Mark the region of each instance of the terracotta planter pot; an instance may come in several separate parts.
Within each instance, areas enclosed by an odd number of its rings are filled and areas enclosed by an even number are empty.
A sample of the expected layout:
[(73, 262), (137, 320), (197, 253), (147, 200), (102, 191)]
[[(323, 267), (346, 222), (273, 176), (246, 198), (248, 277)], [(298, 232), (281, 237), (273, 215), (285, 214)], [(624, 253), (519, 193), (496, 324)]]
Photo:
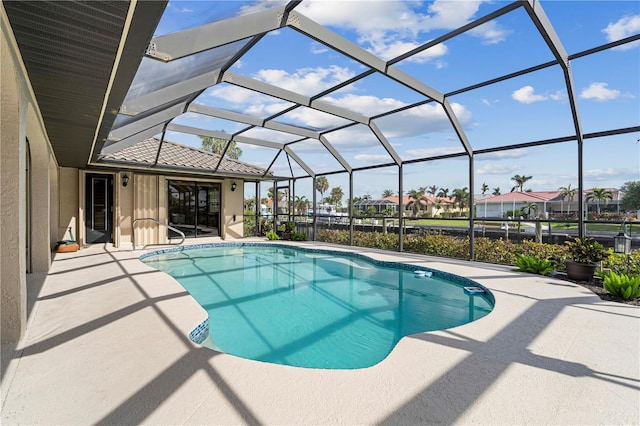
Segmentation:
[(569, 260), (565, 261), (567, 277), (570, 279), (577, 281), (591, 281), (594, 275), (597, 265), (595, 264), (578, 263), (578, 262)]

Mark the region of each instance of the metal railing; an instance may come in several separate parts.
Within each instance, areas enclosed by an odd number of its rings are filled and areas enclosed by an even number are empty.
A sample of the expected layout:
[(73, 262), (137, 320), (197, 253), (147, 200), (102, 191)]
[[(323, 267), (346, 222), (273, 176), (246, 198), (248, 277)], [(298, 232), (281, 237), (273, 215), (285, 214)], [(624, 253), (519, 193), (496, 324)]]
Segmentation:
[(135, 224), (139, 221), (146, 221), (144, 220), (152, 221), (157, 224), (165, 227), (177, 233), (182, 237), (181, 241), (177, 243), (173, 243), (169, 242), (170, 243), (156, 244), (148, 244), (143, 246), (144, 249), (149, 246), (170, 245), (181, 245), (185, 241), (186, 237), (184, 233), (178, 229), (167, 224), (161, 222), (153, 218), (136, 218), (132, 223), (132, 238), (133, 250), (137, 249), (136, 248), (135, 239)]

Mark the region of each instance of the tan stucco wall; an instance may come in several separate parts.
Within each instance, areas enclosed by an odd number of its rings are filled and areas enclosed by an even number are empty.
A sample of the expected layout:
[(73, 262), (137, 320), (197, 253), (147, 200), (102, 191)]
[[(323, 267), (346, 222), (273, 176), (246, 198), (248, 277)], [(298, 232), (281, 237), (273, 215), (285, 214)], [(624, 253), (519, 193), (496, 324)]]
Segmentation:
[[(137, 174), (133, 176), (133, 220), (143, 218), (152, 218), (160, 221), (158, 215), (159, 211), (158, 198), (158, 177), (154, 175), (149, 175)], [(151, 244), (158, 244), (158, 238), (159, 232), (157, 224), (151, 221), (138, 221), (134, 229), (136, 246)]]
[[(47, 136), (42, 119), (3, 6), (0, 2), (0, 190), (0, 279), (2, 303), (1, 308), (1, 342), (18, 342), (25, 331), (27, 315), (26, 290), (26, 273), (29, 268), (35, 272), (47, 272), (51, 261), (51, 245), (56, 233), (51, 228), (51, 217), (56, 214), (51, 204), (51, 192), (57, 189), (57, 174), (51, 171), (52, 166), (57, 167)], [(31, 151), (30, 185), (27, 186), (26, 168), (27, 164), (27, 138)], [(31, 254), (27, 263), (27, 246)], [(26, 208), (30, 199), (30, 211)]]
[(17, 67), (16, 50), (9, 39), (8, 23), (4, 9), (0, 4), (1, 13), (0, 68), (0, 150), (0, 270), (2, 303), (1, 308), (1, 330), (2, 342), (17, 342), (23, 334), (26, 324), (26, 276), (24, 272), (26, 268), (25, 241), (26, 224), (25, 217), (25, 160), (26, 145), (20, 142), (24, 139), (25, 130), (24, 126), (25, 120), (24, 103), (21, 92), (25, 83)]
[(59, 167), (59, 196), (58, 200), (59, 210), (59, 218), (57, 232), (60, 240), (65, 240), (72, 239), (68, 229), (71, 228), (74, 238), (78, 238), (79, 234), (78, 226), (79, 202), (79, 171), (77, 168)]
[[(116, 191), (116, 226), (119, 226), (119, 233), (116, 233), (116, 242), (118, 246), (125, 244), (130, 244), (132, 241), (132, 229), (134, 198), (134, 173), (128, 172), (122, 172), (117, 174), (116, 179), (114, 183)], [(126, 187), (122, 187), (122, 177), (126, 174), (129, 178), (129, 182)]]
[[(223, 181), (222, 186), (222, 199), (223, 215), (221, 219), (223, 231), (222, 237), (226, 240), (230, 240), (242, 238), (244, 229), (243, 223), (244, 201), (244, 182), (240, 180), (235, 180), (232, 179)], [(235, 191), (231, 191), (231, 186), (234, 181), (237, 186)]]

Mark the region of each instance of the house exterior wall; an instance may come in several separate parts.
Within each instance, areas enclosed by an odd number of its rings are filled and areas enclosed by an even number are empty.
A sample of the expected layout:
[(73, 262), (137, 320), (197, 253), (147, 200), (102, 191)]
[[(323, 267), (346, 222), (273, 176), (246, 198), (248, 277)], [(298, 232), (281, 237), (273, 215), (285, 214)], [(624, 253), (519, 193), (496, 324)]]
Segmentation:
[[(223, 239), (237, 239), (243, 237), (244, 227), (243, 223), (244, 211), (244, 185), (243, 181), (227, 180), (222, 182), (221, 189), (222, 215), (221, 220), (222, 224), (221, 235)], [(236, 181), (237, 187), (235, 191), (231, 191), (231, 183)]]
[[(223, 239), (231, 239), (242, 238), (244, 229), (243, 222), (243, 182), (236, 179), (208, 179), (184, 177), (179, 178), (163, 175), (153, 175), (136, 173), (132, 171), (123, 171), (116, 174), (114, 181), (114, 190), (115, 194), (114, 205), (115, 218), (114, 223), (114, 244), (119, 247), (129, 246), (133, 241), (133, 232), (132, 225), (134, 220), (142, 218), (152, 218), (163, 223), (169, 223), (168, 212), (168, 181), (213, 182), (221, 184), (221, 201), (222, 205), (220, 234)], [(135, 243), (137, 247), (152, 244), (164, 244), (168, 242), (166, 229), (151, 221), (138, 220), (135, 225)], [(122, 186), (122, 177), (125, 173), (129, 176), (129, 183), (126, 188)], [(237, 186), (236, 191), (231, 191), (231, 182), (236, 182)]]
[[(57, 206), (52, 201), (58, 187), (57, 163), (51, 149), (42, 119), (3, 5), (0, 2), (0, 117), (0, 230), (1, 339), (3, 343), (17, 343), (25, 332), (27, 316), (27, 272), (47, 272), (51, 262), (51, 247), (55, 242), (56, 230), (50, 226), (57, 216)], [(31, 160), (27, 177), (28, 156)]]
[(58, 201), (59, 219), (57, 229), (59, 240), (66, 240), (71, 239), (71, 234), (77, 239), (79, 235), (78, 225), (79, 203), (78, 193), (79, 195), (79, 172), (78, 168), (61, 167), (58, 169), (59, 181)]

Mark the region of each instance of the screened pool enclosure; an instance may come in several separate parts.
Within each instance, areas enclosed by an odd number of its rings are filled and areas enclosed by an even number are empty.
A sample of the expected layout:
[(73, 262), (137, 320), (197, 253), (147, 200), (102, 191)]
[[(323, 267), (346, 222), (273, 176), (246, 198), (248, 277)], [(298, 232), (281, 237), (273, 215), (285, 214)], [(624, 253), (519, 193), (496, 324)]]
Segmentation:
[[(576, 235), (585, 235), (589, 221), (603, 221), (603, 216), (589, 217), (590, 190), (598, 188), (620, 189), (625, 182), (639, 179), (640, 85), (640, 9), (637, 2), (593, 1), (564, 2), (523, 0), (510, 2), (452, 1), (418, 2), (168, 2), (106, 141), (91, 159), (96, 164), (109, 162), (108, 156), (155, 137), (158, 162), (165, 140), (198, 147), (203, 136), (222, 142), (222, 155), (240, 149), (240, 160), (264, 169), (263, 174), (238, 174), (245, 182), (245, 199), (251, 199), (247, 223), (296, 221), (313, 239), (318, 229), (340, 224), (344, 229), (390, 227), (398, 236), (400, 249), (411, 218), (403, 196), (377, 221), (354, 212), (354, 199), (381, 199), (384, 189), (396, 195), (435, 186), (452, 192), (440, 199), (452, 200), (454, 188), (465, 190), (452, 214), (443, 215), (445, 207), (435, 208), (424, 218), (467, 219), (463, 233), (471, 239), (470, 259), (473, 255), (473, 237), (477, 233), (479, 200), (493, 193), (510, 193), (512, 175), (528, 177), (536, 192), (572, 187), (577, 192), (554, 211), (541, 203), (531, 221), (545, 220), (550, 229), (554, 220), (577, 223)], [(322, 208), (332, 188), (317, 191), (322, 176), (340, 189), (329, 212)], [(267, 216), (261, 214), (261, 202), (267, 191), (283, 196)], [(483, 218), (483, 226), (493, 220), (500, 230), (507, 215)], [(606, 221), (620, 224), (623, 216), (611, 216)], [(132, 168), (146, 169), (149, 165), (128, 164)], [(528, 188), (522, 185), (513, 192), (526, 192)]]

